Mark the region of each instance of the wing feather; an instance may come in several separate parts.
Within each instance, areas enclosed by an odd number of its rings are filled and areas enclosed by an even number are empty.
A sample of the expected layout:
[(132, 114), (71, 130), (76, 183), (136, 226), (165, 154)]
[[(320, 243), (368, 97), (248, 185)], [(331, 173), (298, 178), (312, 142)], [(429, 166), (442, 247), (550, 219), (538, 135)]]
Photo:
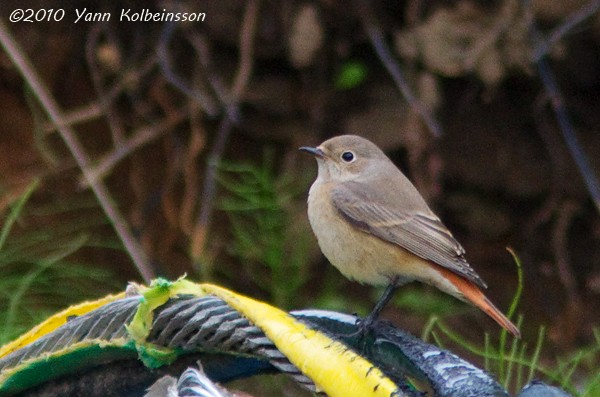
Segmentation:
[(369, 197), (360, 193), (359, 185), (355, 182), (345, 182), (337, 185), (332, 191), (332, 201), (334, 206), (347, 221), (364, 232), (369, 233), (383, 240), (397, 245), (420, 257), (431, 261), (471, 281), (482, 288), (487, 288), (485, 283), (470, 266), (464, 256), (465, 250), (436, 216), (429, 211), (425, 213), (421, 212), (409, 213), (395, 209), (390, 210), (398, 206), (386, 205), (384, 198), (373, 197), (372, 191)]

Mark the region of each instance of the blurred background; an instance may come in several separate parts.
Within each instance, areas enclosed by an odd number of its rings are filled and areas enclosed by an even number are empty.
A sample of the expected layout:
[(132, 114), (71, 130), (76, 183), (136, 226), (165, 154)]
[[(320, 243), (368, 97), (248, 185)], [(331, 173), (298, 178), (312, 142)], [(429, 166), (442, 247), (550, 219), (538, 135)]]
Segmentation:
[[(0, 6), (2, 52), (0, 56), (0, 275), (0, 341), (9, 340), (52, 313), (74, 303), (124, 289), (128, 281), (140, 282), (158, 276), (214, 282), (288, 310), (315, 307), (367, 314), (381, 292), (346, 280), (321, 255), (306, 216), (306, 193), (316, 174), (315, 160), (296, 150), (342, 133), (357, 134), (376, 142), (409, 177), (466, 249), (469, 262), (490, 286), (488, 295), (504, 312), (518, 300), (514, 318), (520, 320), (525, 339), (512, 347), (516, 363), (537, 377), (563, 379), (571, 392), (600, 396), (600, 216), (600, 128), (600, 18), (598, 1), (437, 0), (387, 1), (176, 1), (55, 2), (3, 0)], [(482, 366), (485, 354), (473, 347), (498, 345), (499, 328), (482, 313), (420, 284), (403, 287), (383, 315), (398, 326), (459, 351)], [(130, 21), (145, 10), (163, 15), (169, 12), (195, 14), (193, 22)], [(9, 23), (15, 9), (35, 10), (30, 22)], [(506, 247), (511, 247), (521, 261), (522, 283), (518, 281), (519, 268)], [(24, 72), (17, 65), (28, 58), (32, 68)]]

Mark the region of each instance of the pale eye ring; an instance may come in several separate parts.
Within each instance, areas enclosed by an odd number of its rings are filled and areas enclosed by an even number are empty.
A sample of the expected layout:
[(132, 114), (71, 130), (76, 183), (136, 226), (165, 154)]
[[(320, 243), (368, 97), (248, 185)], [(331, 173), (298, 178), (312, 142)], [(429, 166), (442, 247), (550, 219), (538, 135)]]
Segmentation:
[(356, 157), (352, 151), (346, 151), (341, 154), (341, 158), (344, 162), (349, 163), (353, 162), (356, 158)]

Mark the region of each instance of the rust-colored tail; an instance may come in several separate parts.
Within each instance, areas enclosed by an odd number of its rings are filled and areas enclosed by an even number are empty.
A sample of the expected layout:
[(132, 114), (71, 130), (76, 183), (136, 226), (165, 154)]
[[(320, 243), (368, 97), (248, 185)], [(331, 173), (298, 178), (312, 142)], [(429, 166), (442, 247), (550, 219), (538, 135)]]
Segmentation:
[(440, 267), (436, 268), (463, 294), (466, 300), (480, 309), (497, 322), (501, 326), (517, 338), (520, 338), (520, 332), (518, 328), (498, 309), (493, 304), (476, 285), (447, 269)]

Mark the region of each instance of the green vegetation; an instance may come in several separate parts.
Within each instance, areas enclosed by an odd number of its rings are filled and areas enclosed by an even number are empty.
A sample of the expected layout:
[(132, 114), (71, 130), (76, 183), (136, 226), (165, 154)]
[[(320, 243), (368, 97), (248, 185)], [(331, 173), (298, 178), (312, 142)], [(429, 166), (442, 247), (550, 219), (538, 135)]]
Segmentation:
[[(465, 339), (458, 333), (449, 328), (439, 317), (433, 315), (421, 334), (424, 340), (433, 339), (436, 345), (443, 347), (448, 341), (473, 354), (483, 359), (485, 369), (496, 377), (507, 390), (518, 391), (528, 383), (535, 379), (540, 379), (558, 386), (579, 397), (591, 397), (600, 395), (600, 374), (598, 370), (598, 363), (600, 359), (600, 329), (594, 329), (595, 343), (585, 348), (580, 349), (567, 357), (557, 358), (554, 364), (541, 363), (541, 359), (546, 330), (544, 326), (539, 327), (535, 345), (531, 346), (524, 340), (513, 338), (509, 343), (507, 330), (501, 329), (496, 347), (493, 344), (489, 334), (486, 334), (484, 346), (479, 346), (473, 342)], [(509, 250), (515, 261), (518, 271), (518, 286), (507, 314), (509, 318), (514, 316), (522, 294), (524, 282), (521, 262), (512, 250)], [(517, 324), (520, 328), (524, 318), (519, 317)]]
[(247, 164), (224, 163), (220, 165), (219, 181), (229, 194), (220, 202), (220, 209), (226, 211), (231, 224), (232, 238), (229, 252), (240, 260), (245, 272), (257, 286), (268, 292), (273, 303), (281, 308), (289, 307), (297, 298), (299, 289), (307, 281), (308, 267), (307, 247), (311, 237), (307, 230), (302, 230), (300, 223), (292, 219), (292, 200), (304, 191), (287, 176), (277, 176), (273, 168), (274, 163), (272, 153), (267, 150), (262, 164), (258, 166)]
[(8, 342), (55, 312), (75, 303), (106, 294), (111, 287), (110, 273), (103, 269), (86, 266), (72, 259), (72, 254), (83, 248), (101, 246), (115, 249), (118, 245), (96, 238), (86, 230), (97, 224), (105, 223), (104, 218), (94, 219), (88, 218), (84, 221), (77, 219), (61, 225), (47, 225), (41, 228), (35, 226), (33, 220), (34, 216), (28, 216), (25, 211), (26, 203), (39, 183), (34, 182), (26, 190), (11, 206), (10, 210), (5, 214), (0, 232), (0, 273), (0, 344)]
[(337, 75), (335, 79), (335, 87), (339, 90), (346, 90), (354, 88), (362, 84), (365, 80), (367, 76), (368, 72), (367, 68), (364, 63), (357, 61), (349, 61), (344, 63), (341, 69)]

